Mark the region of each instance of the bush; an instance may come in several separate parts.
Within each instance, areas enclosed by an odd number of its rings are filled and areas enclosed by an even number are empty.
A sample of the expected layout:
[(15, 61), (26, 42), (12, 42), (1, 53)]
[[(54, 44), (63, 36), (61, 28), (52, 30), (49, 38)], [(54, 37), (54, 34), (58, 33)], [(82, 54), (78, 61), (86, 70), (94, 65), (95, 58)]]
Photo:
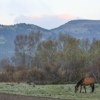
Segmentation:
[(57, 84), (66, 84), (66, 81), (62, 80), (60, 81), (54, 81), (51, 83), (56, 85)]

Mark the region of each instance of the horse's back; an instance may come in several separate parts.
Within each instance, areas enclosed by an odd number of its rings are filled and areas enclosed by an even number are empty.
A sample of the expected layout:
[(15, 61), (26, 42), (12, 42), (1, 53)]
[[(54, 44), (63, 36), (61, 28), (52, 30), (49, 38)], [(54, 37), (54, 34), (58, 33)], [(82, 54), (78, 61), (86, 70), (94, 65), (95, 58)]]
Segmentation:
[(88, 78), (84, 78), (84, 82), (83, 80), (82, 85), (87, 85), (94, 84), (95, 81), (94, 78), (90, 77), (86, 77)]

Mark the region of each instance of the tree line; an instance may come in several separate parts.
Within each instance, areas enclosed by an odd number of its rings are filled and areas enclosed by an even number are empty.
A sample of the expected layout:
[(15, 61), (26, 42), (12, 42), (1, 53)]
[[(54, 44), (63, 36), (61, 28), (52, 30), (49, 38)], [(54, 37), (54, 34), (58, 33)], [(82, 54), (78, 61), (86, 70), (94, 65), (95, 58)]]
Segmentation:
[(95, 76), (99, 83), (100, 81), (100, 40), (94, 38), (91, 42), (88, 38), (83, 39), (79, 39), (75, 38), (69, 34), (59, 33), (58, 37), (55, 39), (51, 38), (53, 37), (51, 36), (46, 39), (43, 39), (42, 34), (40, 31), (32, 31), (28, 34), (18, 34), (15, 39), (14, 42), (15, 50), (15, 54), (10, 60), (8, 59), (2, 59), (0, 62), (1, 67), (2, 65), (2, 70), (0, 74), (0, 81), (3, 82), (38, 82), (42, 83), (47, 82), (57, 82), (55, 81), (62, 82), (73, 83), (80, 79), (84, 77), (95, 75)]

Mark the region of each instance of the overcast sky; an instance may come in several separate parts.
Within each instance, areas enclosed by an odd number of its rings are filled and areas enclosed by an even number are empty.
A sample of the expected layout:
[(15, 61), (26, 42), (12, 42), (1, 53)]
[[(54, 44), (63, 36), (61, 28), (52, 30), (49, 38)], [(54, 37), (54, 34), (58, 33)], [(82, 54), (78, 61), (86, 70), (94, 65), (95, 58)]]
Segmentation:
[(44, 28), (49, 29), (55, 28), (71, 20), (78, 19), (85, 19), (100, 20), (100, 0), (0, 0), (0, 24), (7, 25), (12, 25), (18, 23), (23, 23), (34, 24)]

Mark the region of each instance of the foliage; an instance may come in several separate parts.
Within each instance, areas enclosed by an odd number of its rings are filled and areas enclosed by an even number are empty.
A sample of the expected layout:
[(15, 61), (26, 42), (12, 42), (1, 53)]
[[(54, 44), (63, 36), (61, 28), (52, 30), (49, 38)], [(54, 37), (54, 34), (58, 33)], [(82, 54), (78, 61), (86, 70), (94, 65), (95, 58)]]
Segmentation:
[(58, 37), (55, 40), (51, 37), (50, 36), (47, 40), (43, 40), (41, 39), (42, 33), (39, 31), (33, 31), (26, 35), (22, 34), (18, 34), (14, 42), (15, 48), (15, 56), (10, 60), (6, 59), (2, 59), (0, 62), (0, 67), (3, 68), (0, 74), (0, 77), (5, 77), (3, 78), (5, 79), (1, 78), (0, 81), (4, 82), (7, 81), (27, 82), (28, 81), (41, 83), (41, 84), (47, 81), (49, 82), (47, 83), (58, 82), (58, 83), (61, 82), (65, 81), (68, 83), (73, 83), (84, 77), (95, 75), (96, 81), (97, 79), (99, 83), (100, 81), (100, 57), (99, 58), (100, 52), (100, 40), (94, 39), (93, 39), (92, 43), (88, 38), (84, 39), (77, 39), (67, 34), (60, 33)]

